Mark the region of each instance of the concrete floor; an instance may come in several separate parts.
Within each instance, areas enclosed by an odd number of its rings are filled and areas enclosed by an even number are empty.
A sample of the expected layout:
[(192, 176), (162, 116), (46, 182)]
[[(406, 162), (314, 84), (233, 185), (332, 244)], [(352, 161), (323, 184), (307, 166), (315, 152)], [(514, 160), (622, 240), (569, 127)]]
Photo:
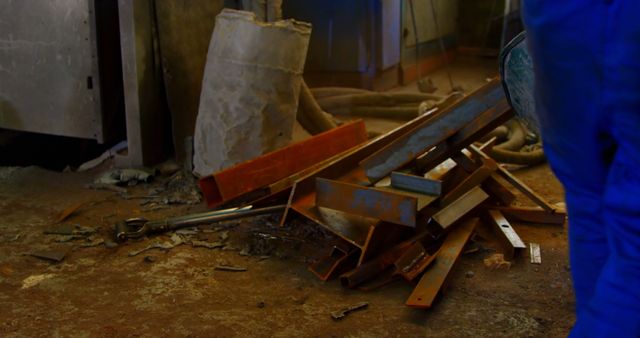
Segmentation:
[[(181, 245), (169, 250), (152, 250), (133, 257), (128, 254), (152, 243), (171, 241), (167, 234), (110, 247), (101, 244), (94, 247), (84, 247), (101, 239), (110, 239), (114, 222), (133, 216), (143, 216), (153, 219), (205, 210), (203, 205), (175, 205), (153, 211), (139, 199), (124, 199), (115, 192), (90, 190), (83, 187), (112, 164), (108, 164), (86, 173), (57, 173), (34, 167), (0, 169), (0, 310), (0, 336), (107, 337), (242, 337), (265, 336), (297, 337), (316, 336), (383, 337), (429, 336), (434, 337), (565, 337), (573, 322), (573, 301), (568, 265), (565, 227), (515, 224), (515, 228), (525, 242), (538, 242), (542, 248), (542, 265), (531, 265), (526, 257), (519, 257), (509, 271), (490, 271), (481, 263), (491, 250), (464, 255), (454, 270), (446, 293), (433, 309), (425, 311), (406, 308), (403, 303), (413, 288), (407, 283), (397, 283), (372, 292), (345, 290), (335, 281), (323, 283), (306, 270), (306, 265), (327, 245), (322, 234), (310, 224), (294, 224), (283, 230), (275, 226), (277, 220), (270, 216), (203, 227), (193, 237), (203, 241), (220, 241), (229, 235), (224, 249), (211, 249)], [(516, 175), (553, 203), (562, 202), (562, 189), (546, 165), (517, 171)], [(58, 242), (67, 238), (42, 233), (59, 226), (53, 224), (57, 215), (66, 208), (81, 202), (87, 203), (62, 223), (97, 228), (92, 238)], [(463, 86), (478, 86), (491, 72), (490, 62), (456, 62), (455, 76)], [(361, 301), (369, 302), (369, 307), (338, 322), (330, 318), (330, 312)], [(144, 196), (168, 182), (169, 177), (159, 177), (155, 182), (129, 188), (129, 196)], [(63, 262), (51, 263), (28, 255), (39, 250), (54, 250), (66, 252)], [(213, 268), (220, 264), (247, 267), (245, 272), (218, 271)], [(387, 130), (395, 124), (367, 120), (367, 125)], [(249, 256), (239, 254), (248, 246), (255, 251)], [(441, 84), (442, 72), (431, 75)], [(530, 203), (523, 197), (519, 196), (518, 204)], [(263, 234), (270, 234), (271, 239), (265, 244)]]

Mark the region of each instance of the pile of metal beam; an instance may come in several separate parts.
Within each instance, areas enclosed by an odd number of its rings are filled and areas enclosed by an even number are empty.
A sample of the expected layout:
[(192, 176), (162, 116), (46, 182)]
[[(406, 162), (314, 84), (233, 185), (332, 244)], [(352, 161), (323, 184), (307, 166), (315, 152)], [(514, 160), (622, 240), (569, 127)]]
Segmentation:
[[(499, 81), (495, 79), (447, 109), (420, 116), (380, 137), (366, 142), (359, 138), (347, 144), (341, 139), (338, 143), (345, 148), (339, 153), (332, 140), (331, 131), (310, 139), (309, 144), (324, 136), (317, 151), (332, 149), (313, 159), (305, 156), (279, 158), (274, 162), (258, 159), (261, 163), (274, 164), (284, 169), (267, 181), (260, 181), (260, 166), (246, 164), (244, 169), (235, 167), (202, 180), (201, 185), (211, 207), (230, 200), (259, 205), (272, 204), (275, 199), (288, 197), (286, 209), (281, 219), (283, 225), (296, 215), (305, 217), (330, 231), (340, 239), (325, 256), (310, 266), (310, 270), (325, 281), (337, 276), (345, 287), (369, 289), (401, 278), (416, 285), (406, 304), (418, 308), (430, 308), (453, 266), (479, 223), (492, 226), (503, 247), (503, 253), (508, 260), (525, 246), (508, 221), (561, 224), (565, 222), (565, 214), (557, 210), (484, 153), (492, 144), (491, 141), (477, 148), (474, 143), (513, 116)], [(511, 206), (516, 196), (500, 182), (507, 181), (538, 205), (534, 208), (519, 208)], [(439, 175), (432, 170), (445, 161), (453, 161), (454, 165)], [(358, 122), (340, 128), (364, 128)], [(310, 147), (300, 152), (308, 155), (316, 148)], [(300, 164), (296, 168), (283, 164), (288, 162)], [(234, 185), (237, 191), (224, 192)]]

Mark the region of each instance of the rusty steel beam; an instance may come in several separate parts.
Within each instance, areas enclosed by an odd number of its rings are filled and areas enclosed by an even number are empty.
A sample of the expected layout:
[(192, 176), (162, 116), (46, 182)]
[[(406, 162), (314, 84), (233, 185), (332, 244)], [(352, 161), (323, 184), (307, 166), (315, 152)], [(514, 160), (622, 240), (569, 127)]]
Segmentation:
[[(552, 213), (555, 212), (555, 208), (552, 206), (543, 198), (507, 170), (499, 166), (497, 173), (504, 179), (521, 192), (531, 200), (548, 212)], [(490, 157), (477, 147), (472, 144), (469, 149), (472, 153), (480, 158), (486, 159)]]
[(397, 172), (392, 172), (390, 177), (391, 181), (391, 186), (395, 188), (414, 192), (434, 196), (440, 196), (442, 189), (442, 181), (429, 179), (424, 177)]
[[(275, 183), (361, 144), (367, 140), (367, 135), (363, 120), (358, 120), (328, 131), (249, 161), (244, 162), (232, 167), (213, 174), (200, 179), (199, 184), (208, 207), (216, 207), (227, 201), (232, 200), (259, 190), (271, 184)], [(257, 194), (261, 196), (268, 195), (271, 191)]]
[[(423, 115), (365, 144), (348, 151), (324, 163), (297, 180), (291, 189), (287, 208), (281, 220), (281, 226), (285, 223), (293, 213), (297, 213), (319, 224), (329, 231), (361, 249), (360, 264), (374, 255), (380, 246), (381, 239), (388, 238), (382, 232), (388, 231), (381, 227), (384, 223), (374, 219), (352, 215), (326, 208), (320, 208), (316, 206), (315, 179), (318, 177), (362, 185), (370, 185), (363, 169), (357, 164), (363, 159), (424, 122), (432, 119), (435, 115)], [(391, 230), (399, 231), (396, 227)]]
[(494, 129), (503, 124), (513, 117), (513, 112), (506, 100), (502, 100), (497, 104), (483, 113), (472, 122), (445, 141), (436, 146), (435, 148), (416, 159), (416, 165), (421, 172), (427, 172), (434, 168), (452, 155), (457, 153), (482, 137)]
[(520, 251), (526, 249), (526, 246), (511, 225), (500, 211), (494, 210), (489, 210), (487, 213), (487, 217), (498, 240), (503, 248), (504, 258), (510, 260)]
[(372, 218), (396, 224), (412, 227), (416, 227), (417, 202), (417, 198), (410, 196), (348, 183), (320, 178), (316, 178), (316, 206), (323, 207), (341, 211), (356, 215)]
[(435, 259), (437, 255), (437, 252), (433, 254), (429, 253), (420, 242), (416, 242), (407, 250), (401, 256), (394, 264), (396, 270), (394, 274), (398, 275), (410, 282), (417, 278)]
[[(495, 173), (494, 173), (482, 183), (483, 190), (490, 194), (497, 202), (504, 206), (510, 206), (516, 198), (516, 196), (499, 182)], [(451, 158), (466, 171), (470, 174), (477, 169), (479, 165), (462, 152), (458, 153)], [(496, 162), (492, 159), (489, 159), (494, 163)]]
[(566, 221), (567, 215), (565, 212), (557, 211), (550, 213), (539, 207), (504, 207), (492, 206), (491, 209), (498, 210), (508, 219), (515, 222), (520, 222), (541, 224), (564, 225)]
[(328, 254), (309, 266), (308, 269), (323, 281), (326, 281), (348, 269), (350, 265), (355, 265), (357, 261), (357, 257), (358, 249), (346, 243), (336, 243), (331, 249)]
[(428, 232), (422, 232), (409, 239), (396, 244), (368, 261), (360, 265), (354, 269), (341, 275), (340, 280), (343, 286), (350, 288), (354, 288), (367, 281), (373, 279), (385, 270), (394, 265), (414, 244), (419, 242), (428, 238), (429, 234)]
[(475, 187), (448, 205), (443, 208), (434, 215), (432, 217), (433, 220), (444, 229), (446, 229), (456, 222), (483, 202), (489, 197), (480, 187)]
[(376, 182), (388, 175), (393, 171), (412, 161), (417, 157), (448, 138), (471, 123), (484, 112), (504, 100), (504, 92), (499, 79), (495, 79), (479, 89), (438, 114), (432, 119), (425, 122), (392, 142), (387, 146), (359, 162), (366, 169), (366, 175), (372, 182)]
[(479, 221), (476, 217), (461, 223), (460, 225), (456, 227), (448, 234), (437, 255), (435, 261), (432, 265), (424, 274), (405, 303), (409, 307), (426, 309), (431, 307), (447, 277), (450, 272)]
[(479, 168), (470, 173), (468, 177), (466, 178), (452, 190), (445, 195), (441, 197), (440, 205), (444, 206), (448, 205), (475, 187), (481, 184), (494, 173), (497, 168), (496, 162), (486, 160)]

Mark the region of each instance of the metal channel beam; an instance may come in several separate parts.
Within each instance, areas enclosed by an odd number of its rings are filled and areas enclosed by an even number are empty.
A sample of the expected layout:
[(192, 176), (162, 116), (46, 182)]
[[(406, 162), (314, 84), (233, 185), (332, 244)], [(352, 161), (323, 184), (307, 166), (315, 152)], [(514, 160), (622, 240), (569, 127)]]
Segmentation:
[(410, 307), (426, 309), (431, 307), (441, 288), (463, 249), (478, 223), (478, 218), (472, 218), (455, 228), (448, 234), (437, 255), (435, 261), (429, 269), (423, 275), (405, 304)]
[[(483, 189), (493, 197), (499, 203), (506, 206), (511, 205), (516, 198), (514, 194), (505, 187), (497, 180), (495, 172), (482, 183)], [(479, 165), (476, 163), (463, 153), (461, 152), (451, 158), (467, 172), (472, 173)]]
[(363, 120), (359, 120), (328, 131), (249, 161), (245, 162), (203, 178), (198, 181), (208, 206), (213, 207), (286, 178), (365, 142), (368, 138)]
[(496, 162), (487, 160), (479, 168), (474, 171), (466, 178), (452, 190), (448, 192), (445, 196), (442, 196), (440, 203), (443, 206), (448, 205), (475, 187), (480, 185), (482, 183), (494, 173), (497, 168)]
[(381, 222), (374, 219), (352, 215), (329, 209), (316, 207), (315, 179), (319, 177), (364, 185), (370, 184), (364, 171), (358, 164), (363, 159), (382, 148), (394, 140), (421, 124), (433, 118), (433, 115), (423, 115), (377, 138), (333, 158), (322, 164), (296, 181), (291, 190), (287, 209), (281, 219), (281, 225), (285, 223), (290, 215), (295, 212), (319, 224), (331, 232), (362, 249), (360, 263), (375, 253), (377, 245), (373, 245), (373, 241), (381, 236), (373, 236), (377, 231)]
[(427, 121), (410, 132), (395, 140), (389, 145), (365, 159), (360, 164), (366, 169), (366, 175), (372, 182), (376, 182), (395, 170), (410, 162), (415, 158), (454, 134), (470, 123), (484, 112), (504, 100), (504, 93), (500, 81), (496, 79), (481, 88), (439, 114), (434, 119)]
[(494, 210), (489, 210), (487, 213), (494, 232), (503, 247), (505, 259), (512, 259), (515, 255), (517, 251), (526, 249), (526, 246), (511, 225), (500, 211)]
[(407, 174), (399, 172), (392, 172), (390, 177), (391, 179), (391, 186), (395, 188), (424, 194), (434, 196), (440, 196), (442, 189), (442, 181), (430, 179), (414, 175)]
[[(552, 213), (555, 212), (555, 208), (547, 203), (548, 202), (529, 187), (518, 179), (507, 170), (499, 166), (497, 173), (508, 182), (530, 199), (545, 210)], [(473, 153), (478, 157), (486, 159), (490, 157), (477, 147), (472, 144), (469, 149)]]
[(316, 178), (316, 203), (318, 207), (325, 207), (361, 216), (373, 218), (392, 223), (411, 227), (415, 227), (416, 223), (417, 205), (417, 198), (410, 196), (392, 193), (392, 192), (374, 189), (353, 184), (319, 178)]
[(492, 209), (500, 211), (506, 218), (512, 221), (517, 222), (533, 223), (542, 224), (563, 225), (566, 221), (567, 214), (565, 212), (557, 211), (550, 213), (539, 207), (492, 207)]
[(434, 168), (455, 153), (459, 152), (491, 131), (506, 122), (513, 117), (513, 112), (506, 100), (501, 100), (497, 105), (486, 111), (454, 135), (443, 142), (427, 153), (419, 157), (416, 161), (416, 166), (423, 172), (427, 172)]
[(488, 198), (488, 196), (480, 187), (476, 187), (471, 190), (447, 206), (443, 208), (431, 218), (444, 229), (449, 227)]

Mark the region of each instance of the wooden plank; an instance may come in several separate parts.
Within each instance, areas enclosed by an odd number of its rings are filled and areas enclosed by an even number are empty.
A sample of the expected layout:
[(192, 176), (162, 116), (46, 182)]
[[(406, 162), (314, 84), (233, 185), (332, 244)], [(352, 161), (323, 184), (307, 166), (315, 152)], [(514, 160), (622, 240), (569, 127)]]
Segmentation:
[(408, 307), (427, 309), (431, 307), (447, 277), (461, 253), (466, 243), (470, 237), (479, 221), (476, 217), (466, 221), (456, 227), (449, 233), (436, 257), (435, 261), (432, 265), (424, 274), (405, 303)]
[(498, 104), (505, 97), (500, 81), (496, 79), (481, 88), (438, 114), (432, 119), (427, 121), (395, 140), (385, 147), (360, 162), (361, 166), (365, 168), (366, 175), (372, 182), (376, 182), (389, 174), (393, 171), (412, 161), (421, 154), (453, 135), (466, 126), (483, 113)]
[(395, 188), (406, 190), (433, 196), (440, 196), (442, 189), (442, 181), (429, 179), (424, 177), (397, 172), (392, 172), (390, 177), (391, 179), (391, 185)]
[(366, 187), (354, 184), (320, 178), (316, 178), (316, 202), (317, 206), (329, 208), (361, 216), (377, 219), (396, 224), (412, 227), (416, 226), (417, 202), (417, 198), (403, 194), (398, 194), (390, 192)]
[(492, 228), (504, 250), (504, 255), (506, 259), (511, 260), (516, 254), (519, 251), (527, 247), (501, 212), (495, 210), (487, 211), (489, 223), (492, 225)]
[(480, 187), (476, 187), (471, 190), (447, 206), (443, 208), (431, 218), (444, 229), (449, 227), (488, 198), (488, 196)]

